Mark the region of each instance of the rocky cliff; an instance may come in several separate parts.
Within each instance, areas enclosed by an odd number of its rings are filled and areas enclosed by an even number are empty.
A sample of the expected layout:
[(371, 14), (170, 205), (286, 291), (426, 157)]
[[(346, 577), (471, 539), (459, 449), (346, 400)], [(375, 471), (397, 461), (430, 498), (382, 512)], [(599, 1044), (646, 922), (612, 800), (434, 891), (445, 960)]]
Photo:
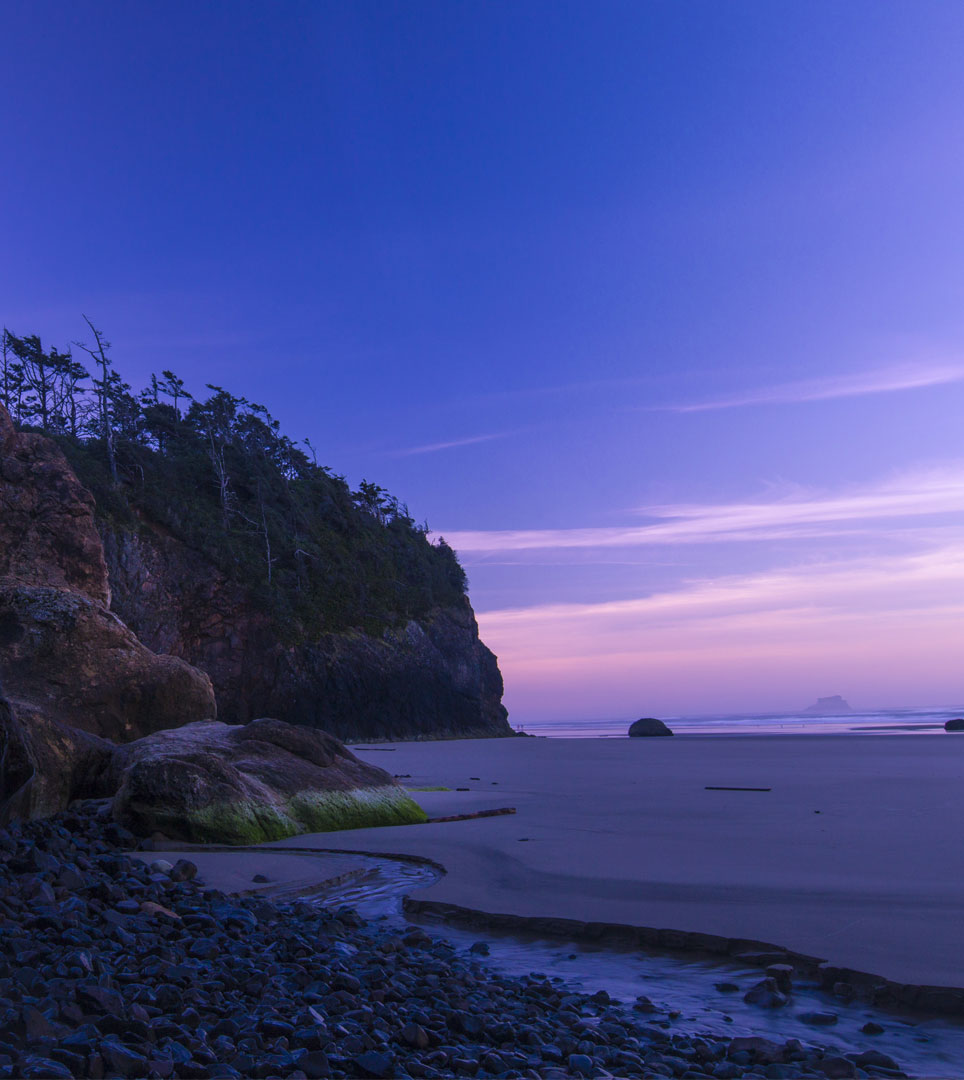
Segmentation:
[[(99, 507), (56, 444), (41, 434), (18, 432), (0, 405), (0, 794), (0, 820), (50, 815), (78, 797), (115, 797), (115, 810), (143, 815), (162, 757), (171, 792), (194, 798), (184, 813), (230, 841), (270, 820), (269, 834), (338, 827), (347, 819), (386, 824), (425, 817), (388, 775), (361, 765), (333, 738), (405, 738), (511, 734), (501, 702), (502, 680), (494, 657), (479, 640), (472, 608), (458, 588), (448, 590), (453, 602), (430, 608), (417, 620), (380, 608), (381, 633), (307, 631), (295, 617), (284, 621), (266, 594), (224, 574), (215, 561), (148, 515), (115, 484), (106, 489), (107, 507)], [(422, 544), (430, 561), (438, 555), (462, 575), (450, 551), (433, 549), (408, 523), (400, 534), (405, 542)], [(353, 583), (362, 598), (378, 577), (361, 576)], [(355, 560), (361, 568), (372, 552), (361, 547)], [(222, 718), (238, 726), (213, 723), (221, 701)], [(110, 511), (122, 508), (122, 524)]]
[(176, 657), (156, 655), (108, 608), (110, 593), (104, 551), (94, 523), (93, 499), (80, 484), (57, 447), (43, 436), (17, 432), (5, 410), (0, 406), (0, 671), (5, 697), (0, 698), (0, 817), (40, 816), (62, 808), (76, 795), (109, 795), (107, 772), (113, 749), (110, 739), (122, 741), (192, 721), (213, 719), (216, 708), (209, 677)]
[(42, 435), (17, 432), (0, 406), (0, 675), (18, 714), (40, 711), (49, 719), (121, 742), (216, 714), (227, 723), (246, 723), (264, 715), (323, 729), (345, 739), (495, 736), (512, 734), (501, 702), (503, 683), (495, 657), (479, 639), (474, 615), (466, 596), (417, 617), (396, 619), (380, 631), (307, 632), (295, 618), (283, 623), (244, 583), (226, 576), (213, 559), (137, 508), (123, 522), (95, 502), (54, 443)]
[(33, 714), (95, 735), (123, 741), (188, 722), (214, 718), (216, 708), (210, 678), (183, 660), (151, 651), (108, 607), (111, 595), (103, 547), (95, 525), (93, 499), (79, 483), (60, 450), (44, 436), (16, 431), (6, 411), (0, 406), (0, 673), (8, 698), (21, 719)]
[(215, 687), (219, 718), (233, 724), (267, 716), (324, 729), (344, 739), (397, 739), (511, 735), (502, 701), (503, 683), (495, 657), (479, 639), (476, 621), (467, 599), (373, 636), (361, 632), (327, 633), (307, 640), (296, 627), (279, 627), (238, 584), (227, 579), (213, 563), (155, 524), (143, 519), (136, 530), (100, 523), (112, 592), (112, 608), (150, 649), (178, 656), (209, 674)]

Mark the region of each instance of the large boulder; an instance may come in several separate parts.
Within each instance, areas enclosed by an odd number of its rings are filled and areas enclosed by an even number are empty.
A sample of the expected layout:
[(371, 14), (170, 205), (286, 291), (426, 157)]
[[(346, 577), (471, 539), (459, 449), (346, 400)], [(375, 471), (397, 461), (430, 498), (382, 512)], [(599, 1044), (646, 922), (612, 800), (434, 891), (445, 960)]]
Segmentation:
[(24, 812), (29, 805), (30, 787), (36, 768), (26, 732), (0, 690), (0, 825), (6, 824), (11, 818), (29, 816)]
[(105, 740), (52, 720), (27, 706), (21, 711), (15, 710), (0, 691), (0, 826), (15, 818), (43, 817), (62, 809), (77, 797), (106, 797), (113, 793), (112, 768), (114, 746)]
[(186, 722), (213, 718), (217, 714), (213, 689), (207, 675), (178, 658), (152, 653), (111, 611), (81, 593), (50, 587), (19, 585), (0, 581), (0, 668), (7, 693), (22, 715), (28, 712), (116, 741), (126, 741)]
[(373, 826), (425, 822), (425, 813), (386, 771), (358, 760), (339, 740), (327, 733), (261, 718), (241, 727), (218, 722), (194, 723), (146, 737), (118, 749), (119, 789), (114, 801), (115, 818), (140, 835), (158, 831), (175, 840), (251, 844), (304, 833)]
[(663, 721), (655, 718), (640, 718), (631, 725), (628, 732), (629, 736), (634, 737), (667, 736), (675, 734)]
[(964, 731), (964, 718), (955, 718), (945, 722), (944, 726), (944, 730), (948, 732), (959, 732)]

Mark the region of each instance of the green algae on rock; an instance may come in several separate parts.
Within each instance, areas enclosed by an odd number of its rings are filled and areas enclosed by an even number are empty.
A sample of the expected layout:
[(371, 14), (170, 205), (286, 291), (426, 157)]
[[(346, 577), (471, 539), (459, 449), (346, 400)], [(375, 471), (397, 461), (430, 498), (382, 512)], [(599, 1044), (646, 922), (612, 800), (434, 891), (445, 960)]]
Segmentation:
[(217, 722), (196, 723), (148, 736), (118, 751), (119, 789), (114, 802), (115, 817), (141, 835), (158, 831), (174, 839), (203, 843), (250, 844), (280, 839), (304, 833), (425, 822), (425, 812), (384, 770), (360, 761), (338, 740), (327, 733), (263, 718), (242, 727)]

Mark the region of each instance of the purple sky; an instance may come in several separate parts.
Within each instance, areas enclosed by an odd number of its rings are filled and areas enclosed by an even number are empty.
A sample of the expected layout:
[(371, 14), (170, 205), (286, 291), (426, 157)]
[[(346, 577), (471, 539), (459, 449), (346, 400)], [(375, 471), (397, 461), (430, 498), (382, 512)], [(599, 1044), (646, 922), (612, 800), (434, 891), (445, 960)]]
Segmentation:
[(60, 347), (84, 335), (83, 312), (108, 332), (119, 367), (135, 385), (170, 367), (197, 389), (216, 382), (268, 405), (293, 436), (308, 436), (334, 470), (383, 483), (461, 551), (485, 639), (500, 656), (513, 721), (794, 708), (837, 692), (858, 705), (960, 703), (964, 617), (964, 249), (963, 6), (943, 3), (552, 2), (109, 2), (37, 0), (0, 5), (0, 197), (5, 257), (0, 263), (0, 316), (15, 333), (37, 332)]

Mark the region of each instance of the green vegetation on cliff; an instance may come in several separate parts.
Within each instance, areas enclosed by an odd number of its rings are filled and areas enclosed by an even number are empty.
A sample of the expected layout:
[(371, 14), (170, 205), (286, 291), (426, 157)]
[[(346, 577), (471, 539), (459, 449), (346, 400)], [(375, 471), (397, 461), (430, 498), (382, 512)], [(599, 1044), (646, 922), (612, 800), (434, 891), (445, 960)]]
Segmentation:
[(374, 633), (461, 600), (467, 586), (464, 572), (445, 541), (433, 544), (405, 507), (378, 485), (364, 481), (354, 492), (342, 477), (316, 462), (309, 443), (298, 444), (285, 435), (265, 408), (213, 385), (206, 400), (194, 400), (176, 374), (166, 371), (137, 396), (114, 369), (104, 337), (89, 323), (93, 343), (79, 346), (93, 361), (94, 376), (68, 351), (45, 350), (39, 338), (3, 332), (0, 365), (0, 400), (20, 427), (39, 430), (56, 439), (83, 484), (94, 494), (100, 519), (119, 529), (161, 528), (190, 546), (251, 593), (252, 598), (272, 614), (280, 630), (290, 636), (353, 629)]

